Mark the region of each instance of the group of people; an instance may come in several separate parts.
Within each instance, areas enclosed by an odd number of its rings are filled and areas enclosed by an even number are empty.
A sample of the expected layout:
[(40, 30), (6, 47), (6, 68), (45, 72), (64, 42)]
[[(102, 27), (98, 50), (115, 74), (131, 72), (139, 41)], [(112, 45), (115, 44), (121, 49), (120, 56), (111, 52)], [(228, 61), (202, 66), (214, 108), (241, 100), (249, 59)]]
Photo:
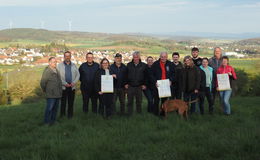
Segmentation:
[[(109, 60), (104, 58), (98, 63), (94, 62), (94, 55), (90, 52), (86, 54), (86, 62), (81, 64), (79, 68), (71, 61), (71, 52), (67, 51), (64, 54), (64, 61), (57, 65), (55, 57), (49, 58), (49, 65), (44, 70), (41, 81), (41, 88), (46, 95), (47, 103), (44, 118), (45, 124), (54, 124), (58, 108), (61, 99), (60, 117), (67, 115), (68, 119), (73, 117), (73, 106), (75, 95), (76, 83), (80, 80), (80, 89), (82, 94), (83, 106), (83, 113), (89, 113), (89, 102), (91, 99), (92, 113), (98, 113), (105, 117), (109, 117), (114, 114), (127, 115), (129, 116), (133, 114), (135, 100), (136, 112), (141, 114), (142, 110), (143, 93), (147, 100), (147, 111), (156, 115), (160, 115), (160, 104), (169, 99), (182, 99), (187, 102), (192, 102), (190, 108), (190, 114), (196, 112), (196, 105), (198, 105), (198, 111), (204, 115), (204, 100), (207, 99), (208, 103), (209, 113), (213, 115), (215, 98), (219, 93), (225, 115), (231, 115), (231, 109), (229, 101), (232, 91), (232, 80), (237, 79), (236, 74), (232, 66), (229, 65), (229, 58), (222, 55), (222, 50), (218, 46), (214, 50), (214, 55), (211, 59), (199, 57), (199, 49), (195, 47), (191, 49), (191, 56), (185, 56), (183, 62), (180, 62), (180, 56), (178, 52), (172, 53), (172, 61), (168, 60), (168, 52), (161, 52), (159, 59), (155, 61), (151, 56), (147, 57), (146, 63), (142, 62), (140, 56), (140, 52), (134, 51), (132, 61), (126, 65), (122, 63), (122, 55), (117, 53), (114, 58), (114, 63), (110, 64)], [(171, 88), (171, 97), (165, 98), (159, 98), (157, 80), (169, 79)], [(101, 84), (101, 79), (102, 75), (111, 75), (113, 78), (113, 93), (102, 93)], [(227, 90), (219, 91), (216, 74), (228, 74), (231, 85), (231, 89)], [(119, 99), (119, 108), (116, 104)]]

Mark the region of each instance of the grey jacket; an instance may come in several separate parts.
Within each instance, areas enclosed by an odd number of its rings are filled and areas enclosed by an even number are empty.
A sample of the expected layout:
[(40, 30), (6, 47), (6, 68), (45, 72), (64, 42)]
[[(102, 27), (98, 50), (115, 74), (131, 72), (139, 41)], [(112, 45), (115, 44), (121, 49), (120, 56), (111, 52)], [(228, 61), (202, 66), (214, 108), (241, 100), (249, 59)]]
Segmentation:
[(46, 96), (46, 98), (61, 98), (62, 96), (62, 84), (59, 72), (56, 68), (56, 72), (54, 71), (48, 66), (49, 67), (46, 67), (43, 73), (40, 84), (41, 87)]
[(210, 66), (214, 69), (215, 73), (220, 66), (222, 62), (221, 57), (218, 61), (215, 57), (213, 57), (209, 59), (209, 66)]
[[(59, 70), (61, 77), (62, 85), (62, 89), (65, 90), (66, 88), (65, 86), (67, 83), (65, 79), (65, 66), (64, 62), (62, 62), (58, 64), (57, 69)], [(77, 66), (75, 64), (71, 62), (71, 66), (72, 78), (72, 83), (76, 84), (78, 81), (80, 76)], [(76, 89), (76, 85), (75, 84), (73, 88), (72, 86), (72, 89)]]

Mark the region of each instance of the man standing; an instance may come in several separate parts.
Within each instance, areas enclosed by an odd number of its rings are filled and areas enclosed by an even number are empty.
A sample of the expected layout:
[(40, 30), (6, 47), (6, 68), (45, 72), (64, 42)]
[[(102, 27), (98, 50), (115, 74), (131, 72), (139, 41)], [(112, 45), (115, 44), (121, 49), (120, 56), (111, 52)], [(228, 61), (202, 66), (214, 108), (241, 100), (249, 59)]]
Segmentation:
[(181, 99), (182, 97), (182, 89), (181, 91), (182, 86), (181, 85), (182, 81), (182, 77), (183, 65), (179, 60), (180, 56), (178, 52), (173, 52), (172, 56), (173, 64), (175, 72), (175, 84), (172, 88), (172, 98), (175, 99)]
[(114, 93), (113, 104), (112, 109), (115, 114), (116, 112), (116, 103), (118, 98), (119, 98), (120, 106), (120, 113), (121, 115), (125, 114), (125, 96), (126, 94), (124, 86), (126, 84), (127, 70), (126, 66), (122, 63), (122, 55), (118, 53), (115, 55), (114, 64), (111, 65), (110, 69), (112, 74), (115, 74), (116, 76), (115, 84), (114, 89)]
[[(213, 57), (209, 59), (209, 66), (211, 66), (213, 68), (215, 76), (214, 74), (214, 77), (216, 77), (216, 73), (218, 68), (221, 66), (222, 58), (222, 51), (220, 47), (216, 47), (214, 50), (214, 55)], [(213, 106), (215, 102), (215, 98), (217, 94), (216, 86), (214, 85), (212, 89), (212, 95), (213, 95), (212, 100)]]
[(81, 89), (83, 100), (83, 112), (87, 114), (88, 110), (89, 99), (91, 99), (92, 107), (92, 111), (93, 113), (97, 113), (97, 101), (98, 95), (95, 91), (95, 75), (97, 71), (99, 68), (99, 64), (93, 61), (94, 55), (93, 57), (93, 53), (89, 52), (88, 52), (86, 56), (86, 58), (87, 62), (83, 63), (79, 68), (80, 77), (81, 85), (80, 87)]
[(61, 105), (60, 116), (62, 117), (66, 115), (66, 104), (68, 100), (68, 107), (67, 114), (68, 118), (72, 118), (73, 114), (73, 106), (74, 102), (75, 94), (76, 83), (78, 82), (80, 76), (79, 73), (77, 66), (73, 63), (71, 61), (71, 53), (70, 51), (66, 51), (64, 54), (64, 61), (59, 64), (57, 68), (60, 73), (61, 77), (62, 85), (63, 93), (62, 91)]
[(56, 118), (56, 116), (59, 104), (59, 101), (62, 96), (62, 84), (59, 72), (56, 68), (56, 62), (57, 64), (55, 57), (51, 57), (50, 59), (49, 57), (49, 66), (46, 67), (43, 73), (40, 83), (40, 85), (42, 89), (46, 96), (47, 105), (46, 106), (44, 118), (44, 123), (47, 124), (51, 125), (55, 122)]
[(196, 47), (195, 47), (191, 49), (191, 53), (193, 62), (197, 67), (200, 67), (202, 64), (202, 58), (199, 57), (199, 49)]
[(133, 54), (133, 60), (127, 64), (127, 81), (125, 87), (128, 91), (127, 90), (128, 96), (127, 94), (128, 100), (128, 105), (127, 103), (128, 109), (128, 113), (130, 116), (133, 112), (133, 105), (134, 97), (136, 100), (136, 109), (137, 113), (141, 113), (142, 99), (142, 91), (146, 89), (146, 85), (148, 76), (147, 71), (147, 66), (145, 63), (141, 62), (140, 56), (140, 52), (139, 51), (135, 51)]
[[(154, 99), (153, 92), (152, 94), (153, 87), (151, 79), (149, 77), (146, 90), (144, 90), (144, 95), (146, 96), (147, 100), (147, 111), (150, 113), (154, 112), (153, 111)], [(152, 65), (154, 62), (153, 57), (149, 56), (148, 58), (147, 56), (147, 60), (146, 58), (148, 69), (147, 69), (149, 76), (152, 72), (152, 68), (151, 70)]]
[[(151, 78), (154, 89), (152, 90), (154, 91), (153, 95), (155, 96), (154, 99), (154, 111), (153, 111), (155, 115), (159, 115), (159, 104), (160, 100), (157, 87), (157, 80), (162, 80), (169, 79), (171, 85), (173, 84), (173, 80), (174, 70), (172, 62), (171, 63), (168, 59), (167, 61), (168, 57), (168, 56), (167, 52), (161, 52), (160, 55), (160, 59), (154, 62), (152, 66), (152, 73), (150, 77)], [(168, 99), (166, 98), (161, 98), (161, 103)]]
[(214, 53), (213, 58), (212, 56), (209, 60), (209, 66), (210, 66), (215, 70), (213, 71), (217, 71), (217, 70), (221, 65), (222, 51), (220, 47), (216, 47), (214, 50)]

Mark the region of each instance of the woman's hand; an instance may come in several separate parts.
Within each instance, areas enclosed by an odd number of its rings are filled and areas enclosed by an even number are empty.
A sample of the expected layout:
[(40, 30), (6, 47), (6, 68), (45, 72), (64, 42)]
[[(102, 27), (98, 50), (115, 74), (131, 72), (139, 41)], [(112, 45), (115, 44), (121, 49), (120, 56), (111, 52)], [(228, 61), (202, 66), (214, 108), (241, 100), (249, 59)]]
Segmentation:
[(114, 78), (117, 78), (116, 74), (112, 74), (113, 79)]

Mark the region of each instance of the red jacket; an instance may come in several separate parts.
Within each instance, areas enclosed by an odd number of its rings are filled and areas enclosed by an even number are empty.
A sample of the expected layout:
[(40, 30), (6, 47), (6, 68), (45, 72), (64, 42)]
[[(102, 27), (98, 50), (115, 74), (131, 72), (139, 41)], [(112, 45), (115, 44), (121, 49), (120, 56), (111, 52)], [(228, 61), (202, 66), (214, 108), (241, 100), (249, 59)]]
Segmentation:
[[(230, 84), (232, 80), (236, 80), (237, 78), (236, 74), (233, 67), (228, 65), (227, 65), (225, 68), (222, 64), (217, 70), (216, 74), (225, 74), (230, 73), (233, 75), (229, 76), (230, 82)], [(218, 86), (218, 82), (216, 85)]]

